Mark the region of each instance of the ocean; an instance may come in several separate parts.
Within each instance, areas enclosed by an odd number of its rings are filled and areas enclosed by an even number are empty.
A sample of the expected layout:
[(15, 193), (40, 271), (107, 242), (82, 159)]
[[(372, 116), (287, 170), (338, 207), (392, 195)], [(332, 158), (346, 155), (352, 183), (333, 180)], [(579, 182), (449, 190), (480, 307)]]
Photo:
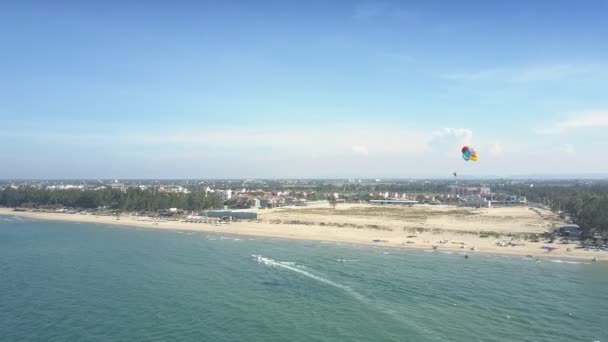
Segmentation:
[(608, 266), (598, 263), (535, 261), (511, 256), (472, 255), (468, 260), (458, 254), (400, 250), (378, 247), (174, 231), (162, 231), (99, 225), (36, 221), (0, 216), (0, 341), (287, 341), (608, 341)]

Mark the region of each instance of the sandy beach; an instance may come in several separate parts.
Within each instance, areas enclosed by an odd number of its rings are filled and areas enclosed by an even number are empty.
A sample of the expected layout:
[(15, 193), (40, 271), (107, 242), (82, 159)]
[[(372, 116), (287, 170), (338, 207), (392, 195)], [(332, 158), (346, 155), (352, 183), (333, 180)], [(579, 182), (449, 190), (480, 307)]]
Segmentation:
[[(566, 224), (549, 211), (524, 207), (474, 209), (449, 206), (425, 206), (403, 207), (376, 206), (360, 204), (343, 204), (334, 209), (326, 207), (282, 208), (259, 210), (258, 221), (245, 221), (217, 224), (162, 220), (130, 215), (120, 215), (119, 219), (113, 216), (100, 216), (93, 214), (74, 214), (20, 211), (14, 211), (9, 208), (0, 208), (0, 215), (20, 217), (39, 220), (51, 220), (158, 229), (222, 233), (242, 235), (338, 242), (379, 246), (383, 247), (433, 250), (433, 246), (437, 246), (435, 250), (473, 255), (477, 253), (491, 254), (528, 255), (544, 259), (574, 259), (591, 261), (594, 257), (601, 261), (608, 261), (608, 253), (600, 251), (587, 251), (577, 248), (578, 243), (563, 244), (557, 238), (553, 244), (545, 241), (533, 242), (524, 239), (524, 235), (540, 234)], [(542, 246), (555, 247), (554, 251), (548, 252)]]

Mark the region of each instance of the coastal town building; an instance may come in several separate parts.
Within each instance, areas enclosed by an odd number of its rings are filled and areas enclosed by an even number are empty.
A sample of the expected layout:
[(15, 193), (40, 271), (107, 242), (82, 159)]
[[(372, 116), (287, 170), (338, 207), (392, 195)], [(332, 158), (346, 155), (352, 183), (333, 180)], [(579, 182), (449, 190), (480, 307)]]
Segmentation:
[(370, 200), (371, 205), (372, 204), (385, 205), (411, 205), (418, 204), (419, 202), (415, 200), (411, 200), (393, 199), (384, 199), (382, 200)]
[(480, 196), (470, 196), (463, 200), (463, 204), (466, 206), (480, 208), (490, 208), (492, 205), (492, 201)]
[(202, 213), (203, 216), (218, 218), (228, 220), (253, 220), (257, 219), (257, 212), (253, 211), (241, 210), (210, 210)]

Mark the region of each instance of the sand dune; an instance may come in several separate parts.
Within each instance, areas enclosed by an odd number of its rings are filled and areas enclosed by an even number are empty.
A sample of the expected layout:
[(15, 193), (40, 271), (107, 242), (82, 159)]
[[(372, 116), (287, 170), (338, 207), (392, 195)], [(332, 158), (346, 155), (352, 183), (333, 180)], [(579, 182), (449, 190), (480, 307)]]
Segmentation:
[(474, 231), (489, 231), (513, 233), (541, 233), (563, 224), (552, 212), (541, 209), (534, 211), (524, 207), (490, 208), (475, 209), (451, 206), (424, 206), (404, 207), (345, 204), (339, 206), (335, 209), (322, 207), (310, 208), (279, 208), (267, 211), (261, 210), (259, 217), (263, 222), (271, 222), (275, 220), (307, 222), (314, 224), (331, 223), (340, 223), (366, 227), (371, 225), (396, 230), (410, 229), (429, 230)]

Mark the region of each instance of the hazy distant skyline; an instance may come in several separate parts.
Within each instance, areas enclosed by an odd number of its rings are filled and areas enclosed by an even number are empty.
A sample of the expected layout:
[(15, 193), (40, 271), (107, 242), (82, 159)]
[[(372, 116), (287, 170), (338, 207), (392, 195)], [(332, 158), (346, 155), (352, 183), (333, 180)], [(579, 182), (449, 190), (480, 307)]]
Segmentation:
[[(444, 177), (456, 170), (465, 175), (573, 174), (608, 173), (608, 98), (606, 90), (608, 45), (608, 1), (583, 1), (523, 1), (501, 2), (478, 1), (294, 2), (198, 2), (192, 1), (131, 3), (114, 1), (91, 3), (26, 1), (0, 4), (0, 37), (4, 51), (0, 61), (0, 133), (3, 138), (0, 178), (369, 178)], [(462, 144), (472, 144), (482, 157), (477, 164), (462, 162), (458, 150)]]

